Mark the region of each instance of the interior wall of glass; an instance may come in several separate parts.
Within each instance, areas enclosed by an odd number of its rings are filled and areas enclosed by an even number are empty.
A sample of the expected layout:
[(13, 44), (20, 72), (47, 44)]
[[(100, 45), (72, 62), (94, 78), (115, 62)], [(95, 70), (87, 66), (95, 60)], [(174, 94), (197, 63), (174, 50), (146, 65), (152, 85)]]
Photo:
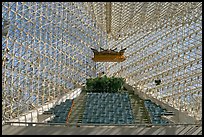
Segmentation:
[[(130, 35), (125, 36), (118, 40), (113, 40), (109, 42), (109, 46), (113, 48), (115, 47), (124, 48), (126, 47), (125, 56), (127, 57), (126, 61), (119, 63), (109, 63), (107, 70), (108, 75), (120, 76), (126, 78), (128, 83), (136, 88), (140, 91), (150, 95), (189, 115), (194, 117), (198, 120), (201, 120), (202, 114), (202, 4), (198, 3), (186, 3), (182, 12), (178, 12), (179, 8), (173, 9), (163, 13), (167, 15), (164, 16), (153, 23), (144, 23), (140, 28)], [(156, 86), (154, 81), (160, 79), (162, 83), (158, 86)]]
[[(111, 16), (111, 29), (116, 38), (107, 35), (105, 31), (106, 30), (105, 3), (63, 2), (65, 3), (53, 2), (3, 2), (2, 5), (2, 105), (2, 112), (3, 120), (14, 118), (24, 112), (44, 104), (77, 87), (77, 85), (85, 83), (87, 77), (94, 77), (98, 75), (102, 72), (109, 76), (117, 76), (124, 77), (129, 84), (135, 87), (140, 91), (150, 95), (199, 120), (202, 116), (202, 47), (202, 3), (146, 3), (112, 3)], [(124, 62), (106, 63), (96, 63), (92, 61), (93, 53), (91, 47), (99, 50), (102, 46), (104, 49), (117, 47), (117, 51), (126, 47), (125, 55), (127, 58)], [(153, 81), (160, 78), (161, 84), (157, 86)], [(125, 24), (130, 21), (130, 25)], [(119, 38), (117, 33), (121, 33)], [(132, 20), (128, 21), (129, 17)]]
[[(93, 53), (89, 47), (95, 47), (99, 46), (98, 38), (102, 36), (101, 32), (91, 19), (81, 5), (81, 3), (75, 3), (71, 2), (61, 3), (56, 2), (52, 3), (42, 2), (2, 2), (2, 30), (3, 34), (2, 39), (2, 95), (3, 99), (2, 104), (2, 111), (3, 119), (6, 120), (13, 118), (26, 111), (42, 105), (54, 99), (76, 87), (77, 84), (82, 84), (86, 82), (86, 77), (93, 77), (96, 75), (95, 68), (95, 64), (91, 59)], [(102, 38), (99, 42), (103, 43)]]

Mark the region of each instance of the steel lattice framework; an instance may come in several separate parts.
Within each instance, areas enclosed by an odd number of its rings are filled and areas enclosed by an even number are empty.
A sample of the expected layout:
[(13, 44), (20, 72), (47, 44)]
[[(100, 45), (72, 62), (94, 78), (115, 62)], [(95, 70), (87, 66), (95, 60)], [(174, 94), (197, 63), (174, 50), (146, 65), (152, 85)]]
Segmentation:
[[(2, 2), (2, 9), (2, 99), (2, 115), (4, 120), (14, 118), (27, 111), (44, 104), (68, 92), (72, 89), (86, 82), (86, 77), (94, 77), (99, 73), (103, 71), (109, 76), (114, 75), (124, 77), (130, 85), (166, 103), (183, 112), (200, 120), (202, 116), (202, 51), (202, 3), (196, 2), (168, 2), (164, 3), (154, 2), (139, 2), (131, 3), (125, 2), (121, 3), (117, 2), (108, 3), (94, 2), (71, 2), (61, 3), (57, 2), (53, 3), (45, 2)], [(120, 63), (96, 63), (91, 60), (93, 54), (90, 47), (97, 48), (101, 47), (106, 48), (127, 48), (126, 52), (127, 60)], [(154, 79), (161, 79), (161, 85), (155, 86)]]

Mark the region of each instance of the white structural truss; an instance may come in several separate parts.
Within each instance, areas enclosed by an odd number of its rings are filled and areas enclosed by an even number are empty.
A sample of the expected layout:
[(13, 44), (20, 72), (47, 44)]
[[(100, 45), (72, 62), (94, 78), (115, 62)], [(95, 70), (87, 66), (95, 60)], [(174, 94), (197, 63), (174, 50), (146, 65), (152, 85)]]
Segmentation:
[[(103, 72), (109, 76), (119, 76), (125, 78), (128, 83), (142, 92), (146, 93), (195, 118), (200, 121), (202, 117), (202, 2), (121, 2), (60, 2), (2, 2), (2, 116), (4, 121), (17, 117), (23, 113), (43, 105), (65, 94), (80, 85), (86, 82), (86, 78), (92, 77), (96, 77), (98, 73)], [(93, 54), (91, 48), (99, 49), (101, 47), (106, 48), (117, 48), (118, 51), (123, 48), (127, 48), (125, 55), (127, 58), (124, 62), (116, 63), (97, 63), (92, 61)], [(161, 79), (161, 84), (156, 87), (154, 80)]]

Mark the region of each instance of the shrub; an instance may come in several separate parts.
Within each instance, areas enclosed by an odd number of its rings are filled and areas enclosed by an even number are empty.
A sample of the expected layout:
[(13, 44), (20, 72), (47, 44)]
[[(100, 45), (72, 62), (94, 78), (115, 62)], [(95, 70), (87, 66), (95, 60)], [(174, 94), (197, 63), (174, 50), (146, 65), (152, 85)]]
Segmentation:
[(123, 78), (110, 77), (110, 78), (105, 75), (105, 76), (102, 77), (90, 78), (86, 80), (86, 91), (97, 92), (117, 92), (121, 90), (122, 90), (123, 86), (125, 82)]

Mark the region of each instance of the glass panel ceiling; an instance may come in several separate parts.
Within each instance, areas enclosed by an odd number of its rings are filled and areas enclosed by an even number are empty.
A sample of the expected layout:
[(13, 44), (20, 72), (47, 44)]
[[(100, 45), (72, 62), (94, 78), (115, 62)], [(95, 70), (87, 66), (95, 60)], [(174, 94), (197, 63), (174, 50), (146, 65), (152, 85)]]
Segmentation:
[[(38, 107), (66, 93), (80, 85), (86, 82), (86, 78), (95, 77), (102, 72), (109, 76), (115, 76), (124, 77), (128, 83), (140, 91), (150, 95), (200, 120), (202, 115), (201, 107), (202, 91), (202, 52), (202, 3), (198, 2), (130, 2), (114, 2), (110, 3), (100, 2), (68, 2), (64, 3), (56, 2), (3, 2), (2, 5), (2, 106), (2, 113), (3, 119), (7, 120), (18, 116), (24, 112), (33, 109), (31, 106)], [(124, 62), (116, 63), (97, 63), (92, 61), (93, 53), (91, 47), (96, 49), (105, 48), (117, 48), (118, 51), (123, 48), (127, 48), (125, 55), (127, 58)], [(161, 79), (162, 84), (155, 87), (154, 80)]]

